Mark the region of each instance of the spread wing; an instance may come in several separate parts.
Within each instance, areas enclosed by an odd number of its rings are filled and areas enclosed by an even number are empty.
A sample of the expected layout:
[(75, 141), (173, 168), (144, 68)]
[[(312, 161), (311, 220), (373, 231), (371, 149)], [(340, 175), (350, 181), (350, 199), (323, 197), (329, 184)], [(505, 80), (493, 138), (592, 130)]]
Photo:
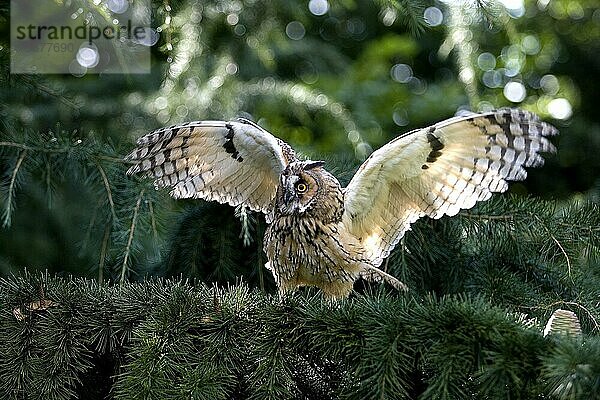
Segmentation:
[(552, 126), (539, 120), (535, 114), (518, 109), (502, 109), (492, 112), (448, 119), (430, 127), (410, 132), (395, 139), (373, 153), (361, 166), (345, 190), (343, 222), (349, 231), (361, 241), (375, 265), (379, 265), (389, 254), (413, 222), (423, 216), (439, 218), (445, 215), (456, 215), (459, 210), (473, 207), (477, 201), (487, 200), (493, 192), (503, 192), (508, 188), (507, 180), (524, 180), (527, 174), (524, 167), (542, 166), (544, 160), (537, 152), (553, 152), (555, 148), (546, 137), (557, 134), (557, 130)]
[(125, 158), (134, 163), (126, 173), (131, 174), (140, 173), (153, 178), (156, 188), (171, 187), (170, 195), (176, 198), (199, 198), (216, 201), (234, 206), (243, 205), (255, 211), (269, 212), (275, 196), (280, 174), (287, 164), (295, 159), (295, 154), (289, 146), (252, 122), (242, 119), (230, 122), (218, 121), (196, 121), (156, 130), (138, 139), (136, 149)]

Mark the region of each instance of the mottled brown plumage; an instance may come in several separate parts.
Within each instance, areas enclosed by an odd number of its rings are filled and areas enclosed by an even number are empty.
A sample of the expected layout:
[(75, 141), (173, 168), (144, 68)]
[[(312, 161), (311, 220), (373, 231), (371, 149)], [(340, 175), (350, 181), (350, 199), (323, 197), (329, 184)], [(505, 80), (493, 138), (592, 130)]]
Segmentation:
[(342, 188), (336, 178), (324, 169), (322, 161), (300, 161), (290, 146), (248, 120), (194, 122), (157, 130), (139, 139), (137, 148), (126, 158), (134, 163), (128, 173), (142, 173), (153, 178), (157, 188), (171, 187), (171, 196), (200, 198), (241, 206), (265, 213), (269, 226), (265, 235), (264, 248), (269, 260), (266, 266), (273, 274), (281, 293), (302, 286), (318, 286), (329, 297), (346, 297), (360, 276), (372, 280), (383, 280), (403, 290), (406, 286), (378, 268), (414, 221), (423, 216), (435, 218), (456, 213), (490, 197), (492, 192), (503, 192), (508, 188), (507, 181), (526, 179), (525, 167), (540, 166), (544, 162), (538, 152), (551, 152), (555, 149), (546, 137), (557, 133), (556, 129), (531, 113), (515, 109), (502, 109), (494, 112), (453, 118), (400, 136), (373, 153), (362, 165), (346, 188)]

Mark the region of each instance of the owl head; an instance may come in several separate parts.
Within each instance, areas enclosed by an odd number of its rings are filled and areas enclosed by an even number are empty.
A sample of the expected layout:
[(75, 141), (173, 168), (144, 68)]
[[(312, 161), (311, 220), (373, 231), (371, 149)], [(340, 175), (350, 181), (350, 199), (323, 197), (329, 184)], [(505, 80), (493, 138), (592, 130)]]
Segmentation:
[(330, 202), (338, 197), (341, 199), (341, 188), (337, 179), (323, 168), (324, 161), (310, 161), (304, 161), (292, 162), (285, 168), (281, 174), (276, 199), (276, 209), (280, 214), (287, 215), (309, 214), (313, 217), (316, 212), (324, 212), (331, 208), (341, 207), (341, 201)]

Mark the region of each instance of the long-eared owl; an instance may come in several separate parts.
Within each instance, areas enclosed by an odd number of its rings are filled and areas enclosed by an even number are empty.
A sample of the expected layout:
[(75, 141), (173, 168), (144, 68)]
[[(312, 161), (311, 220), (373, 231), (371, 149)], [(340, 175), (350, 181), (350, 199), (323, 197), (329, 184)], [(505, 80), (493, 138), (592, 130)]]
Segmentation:
[(152, 178), (157, 188), (168, 187), (174, 198), (199, 198), (248, 208), (265, 214), (269, 226), (265, 234), (264, 248), (269, 260), (266, 266), (273, 274), (280, 291), (284, 292), (302, 286), (318, 286), (329, 297), (346, 297), (351, 291), (354, 283), (360, 276), (372, 280), (383, 280), (401, 289), (406, 286), (379, 268), (382, 263), (413, 223), (420, 217), (440, 218), (473, 207), (477, 201), (487, 200), (493, 192), (505, 192), (509, 180), (524, 180), (527, 174), (524, 167), (542, 166), (544, 160), (538, 153), (556, 150), (546, 137), (557, 134), (556, 129), (529, 112), (517, 109), (501, 109), (496, 111), (452, 118), (399, 136), (376, 151), (361, 165), (347, 187), (342, 188), (337, 179), (325, 169), (322, 161), (300, 160), (290, 146), (251, 121), (240, 119), (233, 121), (197, 121), (159, 129), (139, 138), (136, 149), (125, 158), (133, 164), (127, 173), (141, 173)]

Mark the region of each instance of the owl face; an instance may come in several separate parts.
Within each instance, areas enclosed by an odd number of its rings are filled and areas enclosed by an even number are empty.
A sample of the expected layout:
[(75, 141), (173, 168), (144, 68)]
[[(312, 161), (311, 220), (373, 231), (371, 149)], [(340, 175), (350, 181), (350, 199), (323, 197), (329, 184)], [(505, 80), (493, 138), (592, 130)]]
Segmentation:
[(305, 213), (313, 207), (322, 189), (323, 191), (321, 174), (325, 171), (321, 168), (324, 163), (321, 161), (305, 161), (290, 163), (281, 174), (277, 196), (277, 209), (281, 214), (288, 215)]

